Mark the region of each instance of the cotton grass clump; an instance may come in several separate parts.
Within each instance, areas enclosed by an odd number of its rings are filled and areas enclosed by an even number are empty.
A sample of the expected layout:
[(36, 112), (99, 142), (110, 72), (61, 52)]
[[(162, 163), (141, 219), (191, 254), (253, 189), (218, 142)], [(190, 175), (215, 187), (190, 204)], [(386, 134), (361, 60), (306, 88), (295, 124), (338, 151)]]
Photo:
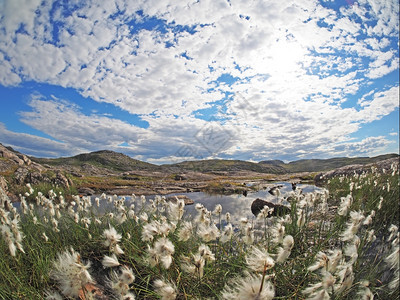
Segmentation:
[[(16, 298), (24, 294), (25, 298), (72, 299), (108, 298), (113, 299), (242, 299), (294, 299), (298, 297), (309, 299), (371, 299), (375, 296), (379, 299), (393, 299), (398, 297), (399, 277), (399, 251), (398, 212), (392, 208), (398, 204), (398, 165), (383, 174), (376, 169), (351, 176), (342, 176), (330, 179), (325, 190), (305, 194), (298, 191), (289, 193), (291, 213), (285, 216), (269, 217), (269, 208), (254, 218), (237, 218), (218, 205), (211, 212), (200, 203), (195, 204), (194, 216), (186, 214), (184, 202), (180, 199), (170, 202), (159, 196), (153, 198), (142, 196), (121, 197), (102, 194), (92, 198), (75, 196), (67, 202), (62, 195), (51, 191), (47, 195), (40, 193), (33, 197), (35, 190), (30, 184), (21, 196), (20, 209), (16, 210), (8, 199), (0, 199), (0, 252), (0, 298)], [(100, 208), (105, 205), (110, 209), (100, 212)]]

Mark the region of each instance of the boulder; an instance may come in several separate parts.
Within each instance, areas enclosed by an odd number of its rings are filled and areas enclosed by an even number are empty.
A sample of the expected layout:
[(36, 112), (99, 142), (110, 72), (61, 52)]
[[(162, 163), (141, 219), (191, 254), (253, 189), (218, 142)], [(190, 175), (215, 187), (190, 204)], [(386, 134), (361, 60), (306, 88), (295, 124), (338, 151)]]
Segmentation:
[(3, 176), (0, 176), (0, 188), (6, 192), (8, 191), (8, 186), (7, 182)]
[(20, 166), (26, 165), (28, 166), (32, 163), (30, 159), (25, 155), (12, 151), (8, 148), (0, 144), (0, 157), (6, 158), (11, 160), (18, 164)]
[(314, 179), (316, 185), (322, 185), (323, 182), (334, 177), (343, 176), (352, 176), (356, 174), (360, 175), (362, 173), (371, 171), (372, 168), (375, 168), (377, 172), (381, 173), (384, 169), (387, 171), (391, 169), (392, 165), (395, 165), (397, 169), (399, 165), (399, 159), (398, 157), (392, 158), (364, 165), (358, 164), (344, 166), (339, 168), (316, 175)]
[(81, 195), (86, 196), (94, 195), (95, 193), (95, 191), (93, 189), (85, 187), (82, 187), (78, 189), (78, 193)]
[(187, 180), (185, 179), (187, 178), (183, 175), (177, 174), (174, 176), (174, 180), (177, 181)]
[(70, 186), (70, 182), (61, 172), (57, 172), (55, 178), (53, 180), (54, 184), (67, 188), (71, 187)]
[(290, 213), (290, 208), (286, 206), (274, 203), (258, 198), (254, 200), (251, 206), (251, 210), (254, 215), (257, 216), (264, 207), (267, 206), (270, 208), (274, 208), (273, 212), (269, 213), (267, 217), (276, 216), (282, 216)]
[(176, 203), (177, 201), (177, 199), (184, 200), (185, 205), (189, 205), (194, 204), (194, 201), (185, 195), (177, 195), (175, 196), (171, 196), (166, 198), (167, 201), (172, 201), (170, 202)]
[(15, 182), (20, 185), (22, 185), (26, 183), (27, 181), (26, 179), (29, 173), (29, 170), (26, 168), (21, 167), (17, 169), (14, 174)]

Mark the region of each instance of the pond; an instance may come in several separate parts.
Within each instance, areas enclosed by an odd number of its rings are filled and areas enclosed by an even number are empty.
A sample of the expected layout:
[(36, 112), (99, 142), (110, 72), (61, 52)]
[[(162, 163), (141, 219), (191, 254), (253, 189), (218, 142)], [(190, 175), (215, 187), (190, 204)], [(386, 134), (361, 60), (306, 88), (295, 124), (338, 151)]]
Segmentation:
[[(252, 219), (254, 216), (251, 211), (251, 205), (254, 200), (260, 198), (275, 203), (280, 199), (288, 195), (288, 193), (292, 191), (292, 186), (290, 182), (277, 182), (266, 186), (262, 189), (255, 192), (250, 192), (245, 196), (241, 194), (221, 195), (223, 194), (210, 194), (203, 192), (179, 193), (164, 195), (167, 197), (178, 195), (184, 195), (194, 201), (194, 205), (185, 205), (185, 211), (184, 218), (189, 218), (198, 214), (195, 208), (195, 204), (199, 203), (212, 212), (217, 204), (222, 204), (222, 215), (225, 215), (228, 211), (231, 215), (231, 221), (233, 224), (237, 224), (241, 218), (245, 218)], [(91, 209), (94, 214), (102, 214), (106, 211), (112, 211), (114, 207), (111, 202), (105, 200), (101, 200), (99, 209), (95, 204), (95, 198), (100, 196), (99, 195), (91, 197), (92, 206)], [(301, 184), (297, 184), (297, 189), (301, 189), (304, 194), (307, 193), (317, 191), (321, 191), (321, 189), (313, 185)], [(281, 194), (279, 198), (269, 193), (270, 188), (278, 186)], [(138, 213), (142, 207), (142, 203), (138, 198), (135, 202), (135, 212)], [(126, 204), (129, 207), (132, 202), (131, 195), (124, 196)], [(17, 202), (12, 204), (18, 209), (21, 203)], [(154, 199), (155, 195), (153, 196), (146, 196), (146, 200)], [(290, 205), (285, 199), (281, 204), (286, 205)], [(149, 201), (145, 202), (149, 205)]]
[[(212, 212), (217, 204), (222, 204), (222, 215), (225, 215), (228, 211), (231, 215), (231, 219), (232, 223), (237, 223), (241, 218), (246, 217), (249, 219), (255, 218), (251, 211), (251, 204), (255, 199), (260, 198), (275, 203), (283, 197), (287, 196), (289, 192), (292, 192), (292, 186), (290, 182), (277, 182), (267, 186), (263, 189), (254, 192), (250, 192), (245, 196), (241, 194), (233, 194), (229, 195), (217, 194), (210, 194), (203, 192), (177, 193), (165, 195), (165, 197), (184, 195), (194, 201), (194, 205), (186, 205), (184, 217), (189, 218), (198, 214), (195, 208), (195, 204), (199, 203)], [(297, 184), (297, 189), (301, 189), (304, 194), (310, 192), (319, 191), (322, 189), (313, 185), (303, 184)], [(101, 207), (98, 213), (112, 209), (113, 205), (104, 200), (101, 202)], [(269, 193), (270, 188), (278, 186), (281, 194), (279, 198)], [(135, 202), (135, 210), (137, 214), (141, 210), (142, 204), (138, 198)], [(127, 206), (129, 206), (131, 202), (131, 195), (125, 196)], [(146, 200), (154, 199), (155, 195), (153, 196), (146, 196)], [(286, 205), (290, 205), (285, 199), (281, 204)], [(94, 197), (92, 197), (92, 203), (94, 204)]]
[[(250, 219), (255, 218), (251, 211), (251, 204), (255, 199), (260, 198), (275, 203), (278, 201), (278, 197), (269, 193), (270, 189), (275, 186), (279, 186), (279, 188), (281, 195), (279, 198), (285, 197), (285, 195), (292, 191), (292, 185), (288, 182), (277, 182), (266, 188), (255, 192), (250, 192), (245, 196), (240, 194), (224, 195), (212, 195), (202, 192), (183, 193), (173, 194), (174, 195), (185, 195), (194, 201), (194, 204), (199, 203), (203, 205), (209, 210), (213, 211), (217, 204), (221, 204), (223, 209), (222, 214), (229, 212), (232, 217), (232, 221), (238, 221), (241, 217), (246, 217)], [(303, 193), (307, 193), (322, 190), (314, 185), (298, 184), (296, 189), (302, 189)], [(186, 215), (196, 215), (195, 205), (185, 205)], [(283, 201), (282, 204), (290, 205), (287, 201)]]

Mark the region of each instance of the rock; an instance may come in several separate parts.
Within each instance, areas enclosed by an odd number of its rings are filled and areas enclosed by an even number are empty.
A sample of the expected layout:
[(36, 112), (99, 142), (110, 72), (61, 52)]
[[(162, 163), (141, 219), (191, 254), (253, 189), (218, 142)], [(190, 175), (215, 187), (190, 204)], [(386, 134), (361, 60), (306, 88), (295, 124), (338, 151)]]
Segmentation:
[(0, 176), (0, 187), (3, 191), (7, 192), (8, 188), (8, 186), (7, 182), (3, 176)]
[(398, 169), (399, 161), (399, 157), (395, 158), (392, 158), (365, 165), (356, 164), (354, 165), (349, 165), (342, 167), (323, 173), (316, 175), (314, 179), (316, 185), (320, 185), (326, 180), (339, 176), (352, 176), (356, 174), (361, 174), (365, 172), (371, 171), (372, 168), (375, 168), (377, 172), (381, 173), (384, 170), (389, 171), (392, 165), (396, 165)]
[(177, 181), (179, 181), (186, 180), (186, 177), (182, 175), (177, 174), (174, 176), (174, 180)]
[(70, 186), (70, 182), (61, 172), (57, 172), (56, 175), (56, 176), (53, 180), (54, 184), (59, 185), (57, 186), (62, 186), (66, 188), (69, 188)]
[(274, 208), (274, 211), (271, 213), (269, 213), (268, 217), (275, 216), (282, 216), (290, 213), (290, 208), (286, 206), (277, 204), (258, 198), (254, 200), (251, 206), (251, 210), (254, 215), (257, 216), (264, 207), (267, 206), (270, 208)]
[(41, 173), (37, 171), (33, 171), (35, 172), (31, 172), (28, 177), (29, 178), (28, 182), (35, 185), (35, 184), (39, 184), (39, 183), (44, 181), (44, 179)]
[(280, 188), (282, 188), (282, 185), (278, 185), (280, 186), (274, 186), (268, 191), (271, 195), (278, 196), (282, 193), (280, 193)]
[(27, 156), (19, 153), (16, 153), (12, 151), (0, 144), (0, 157), (6, 158), (11, 160), (18, 164), (20, 166), (27, 165), (27, 166), (31, 165), (32, 162), (31, 161)]
[(177, 199), (184, 200), (185, 205), (189, 205), (194, 204), (194, 201), (185, 195), (177, 195), (175, 196), (171, 196), (166, 198), (167, 201), (172, 201), (170, 202), (176, 203)]
[(71, 171), (70, 173), (72, 176), (79, 177), (79, 178), (84, 177), (84, 175), (74, 171)]
[(78, 189), (78, 193), (81, 195), (87, 196), (95, 194), (95, 191), (93, 189), (85, 187), (80, 188)]
[(10, 200), (5, 190), (4, 191), (2, 187), (0, 187), (0, 207), (4, 208), (7, 204), (8, 202), (9, 204)]
[(14, 177), (17, 184), (22, 185), (26, 183), (27, 182), (26, 179), (29, 173), (29, 170), (25, 168), (21, 167), (17, 169), (14, 174)]

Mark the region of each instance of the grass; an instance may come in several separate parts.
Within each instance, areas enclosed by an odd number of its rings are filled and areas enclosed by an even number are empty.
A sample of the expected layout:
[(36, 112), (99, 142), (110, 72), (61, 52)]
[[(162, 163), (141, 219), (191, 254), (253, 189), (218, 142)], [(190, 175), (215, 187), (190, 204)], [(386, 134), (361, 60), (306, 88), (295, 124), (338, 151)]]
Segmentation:
[[(263, 218), (262, 214), (251, 220), (234, 220), (216, 211), (212, 213), (201, 207), (197, 207), (197, 216), (181, 215), (180, 207), (167, 204), (162, 197), (127, 199), (104, 195), (98, 199), (102, 204), (102, 210), (96, 206), (96, 202), (86, 197), (73, 197), (74, 202), (66, 202), (57, 190), (43, 192), (46, 186), (32, 192), (27, 199), (22, 197), (20, 210), (10, 209), (6, 199), (0, 199), (0, 218), (2, 237), (0, 241), (0, 299), (44, 299), (48, 291), (57, 291), (60, 285), (59, 278), (54, 277), (54, 270), (58, 255), (73, 248), (81, 257), (75, 264), (82, 265), (90, 261), (89, 271), (99, 291), (105, 296), (123, 300), (123, 293), (113, 288), (111, 283), (121, 271), (122, 266), (130, 267), (136, 279), (129, 283), (129, 291), (138, 299), (272, 299), (267, 290), (270, 283), (273, 288), (274, 299), (312, 299), (319, 292), (326, 292), (330, 299), (359, 299), (361, 293), (371, 292), (376, 299), (399, 299), (399, 294), (391, 283), (399, 271), (397, 254), (397, 268), (388, 264), (387, 257), (398, 248), (398, 232), (389, 230), (393, 224), (399, 227), (399, 172), (397, 167), (384, 173), (378, 170), (372, 170), (361, 175), (332, 178), (326, 182), (326, 192), (316, 192), (304, 195), (297, 193), (291, 195), (291, 214), (285, 217)], [(117, 251), (112, 246), (106, 246), (104, 232), (113, 227), (120, 236), (116, 243), (124, 253), (118, 253), (118, 260), (121, 265), (112, 268), (104, 267), (101, 260)], [(323, 255), (333, 261), (332, 251), (343, 251), (337, 269), (320, 260), (321, 266), (314, 270), (316, 264)], [(154, 282), (160, 278), (170, 289), (170, 298)], [(84, 293), (87, 286), (78, 281), (81, 299), (89, 299), (89, 295)], [(186, 240), (181, 233), (189, 222), (194, 227)], [(229, 222), (234, 225), (232, 234), (225, 241), (222, 234), (229, 226)], [(348, 229), (356, 223), (355, 218), (360, 215), (361, 222), (348, 238)], [(351, 271), (348, 277), (354, 279), (347, 285), (342, 276), (349, 267)], [(10, 251), (10, 242), (16, 245), (19, 240), (23, 250)], [(353, 199), (348, 204), (347, 213), (338, 213), (344, 206), (346, 197)], [(165, 239), (174, 246), (171, 254), (168, 244), (163, 244), (159, 250), (156, 245)], [(289, 236), (293, 237), (293, 246), (281, 240)], [(285, 259), (279, 260), (279, 254), (288, 250), (289, 256)], [(373, 222), (362, 224), (374, 210)], [(266, 257), (272, 258), (274, 262), (272, 267), (266, 265)], [(304, 293), (312, 284), (316, 287), (314, 292)], [(328, 272), (334, 279), (334, 283), (327, 284)], [(154, 262), (149, 254), (153, 249), (156, 253)], [(397, 238), (397, 245), (388, 240), (392, 233), (392, 239)], [(209, 257), (203, 249), (206, 245), (211, 252)], [(260, 254), (254, 254), (254, 247), (261, 250)], [(18, 241), (17, 232), (23, 235)], [(324, 287), (319, 287), (320, 282), (324, 282)], [(252, 284), (257, 287), (250, 290)]]

